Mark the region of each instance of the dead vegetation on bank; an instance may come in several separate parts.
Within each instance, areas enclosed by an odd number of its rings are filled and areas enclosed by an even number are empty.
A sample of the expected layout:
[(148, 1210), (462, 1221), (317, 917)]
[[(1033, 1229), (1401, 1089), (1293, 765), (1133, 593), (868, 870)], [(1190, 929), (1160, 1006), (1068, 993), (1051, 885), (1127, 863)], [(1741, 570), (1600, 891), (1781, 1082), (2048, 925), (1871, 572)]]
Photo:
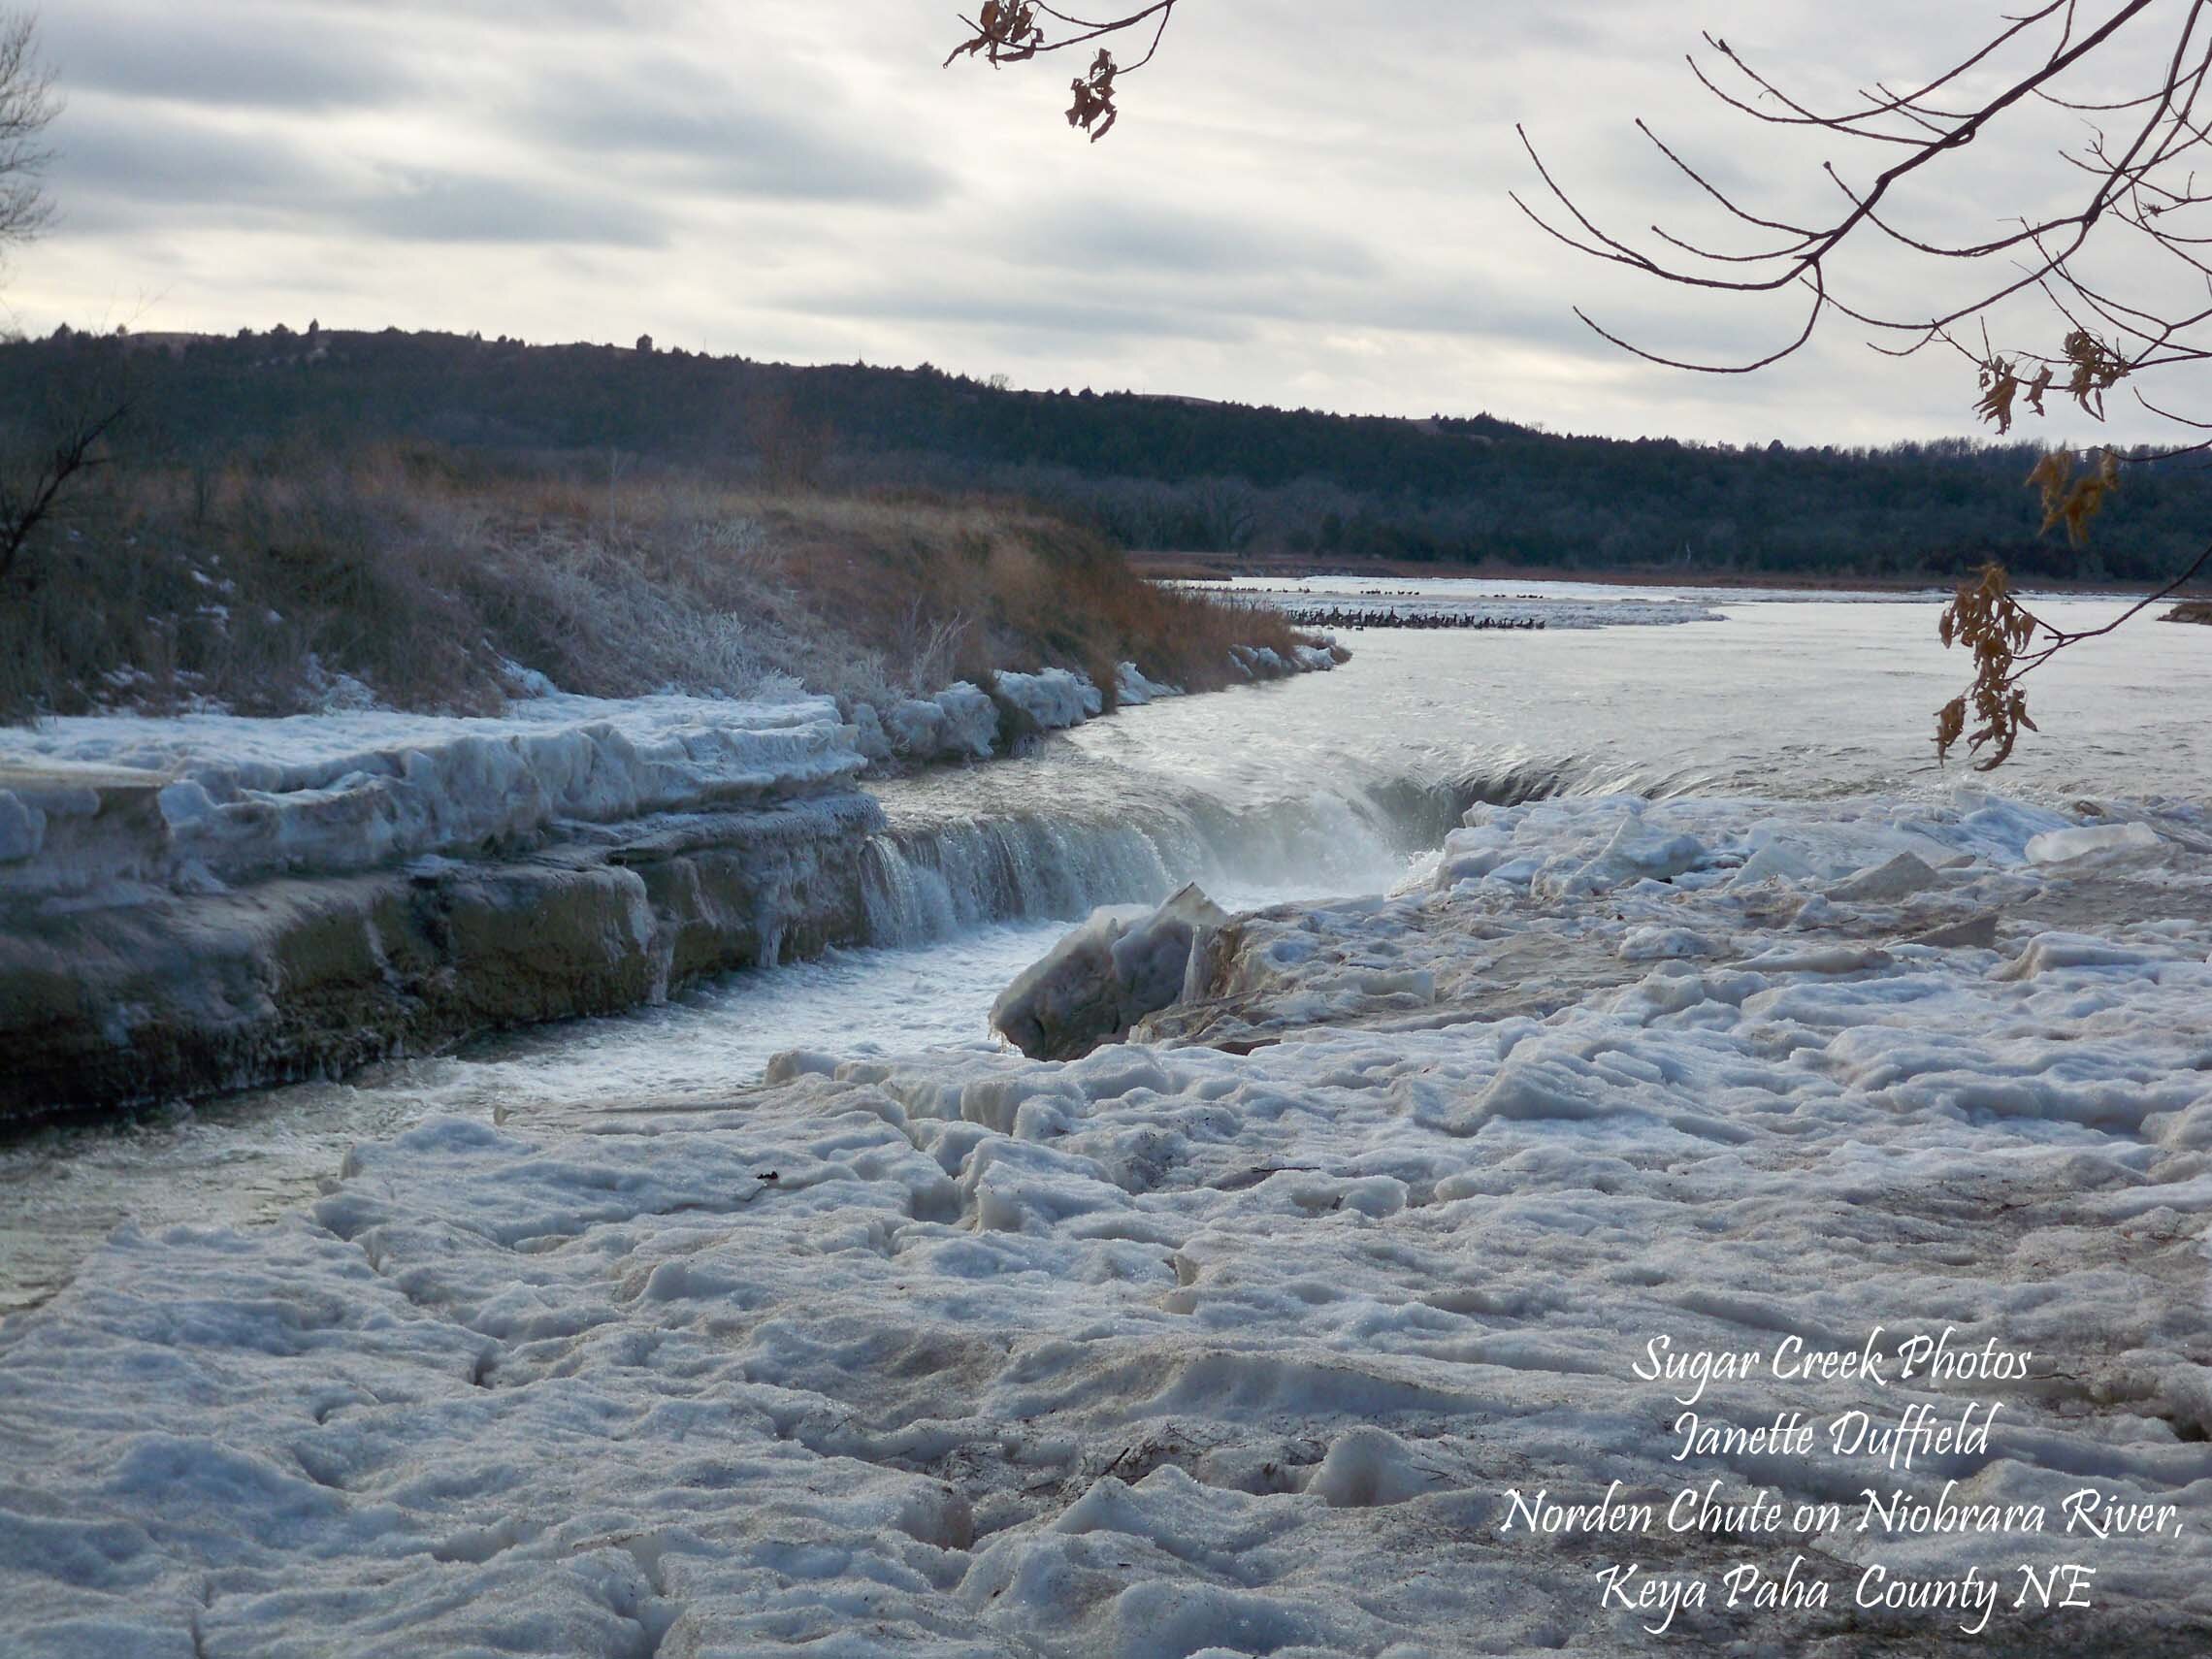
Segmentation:
[(491, 471), (444, 451), (388, 448), (340, 459), (292, 456), (214, 469), (112, 472), (30, 547), (0, 597), (0, 714), (13, 719), (126, 707), (156, 713), (215, 705), (253, 715), (303, 712), (364, 698), (401, 708), (487, 713), (538, 673), (563, 690), (617, 698), (666, 690), (744, 695), (790, 685), (875, 701), (1005, 669), (1078, 668), (1110, 694), (1120, 661), (1195, 691), (1229, 683), (1233, 642), (1289, 651), (1287, 624), (1141, 580), (1110, 543), (1017, 502), (913, 495), (761, 494), (678, 475), (594, 478), (587, 470)]

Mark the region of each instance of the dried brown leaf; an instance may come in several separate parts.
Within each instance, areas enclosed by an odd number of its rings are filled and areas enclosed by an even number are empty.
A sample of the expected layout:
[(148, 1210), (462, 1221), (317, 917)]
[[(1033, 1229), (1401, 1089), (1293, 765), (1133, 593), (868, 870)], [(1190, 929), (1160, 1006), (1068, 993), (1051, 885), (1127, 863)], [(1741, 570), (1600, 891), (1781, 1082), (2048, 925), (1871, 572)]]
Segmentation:
[[(1956, 644), (1968, 647), (1974, 660), (1974, 679), (1967, 692), (1937, 711), (1935, 743), (1941, 762), (1963, 737), (1971, 753), (1990, 752), (1975, 764), (1978, 770), (1994, 770), (2011, 757), (2022, 731), (2037, 730), (2029, 716), (2025, 693), (2016, 684), (2018, 662), (2043, 625), (2014, 600), (2007, 570), (1994, 563), (1984, 567), (1975, 582), (1961, 584), (1939, 621), (1939, 634), (1946, 647)], [(1978, 724), (1969, 734), (1967, 730), (1969, 710)]]

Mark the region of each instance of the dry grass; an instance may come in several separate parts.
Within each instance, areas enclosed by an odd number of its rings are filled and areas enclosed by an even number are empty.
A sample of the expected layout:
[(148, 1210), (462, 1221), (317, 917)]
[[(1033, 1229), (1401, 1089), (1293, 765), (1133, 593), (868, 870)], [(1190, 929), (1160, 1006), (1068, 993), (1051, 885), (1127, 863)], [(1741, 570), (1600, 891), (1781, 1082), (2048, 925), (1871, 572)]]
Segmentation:
[(577, 693), (626, 697), (663, 689), (745, 695), (791, 684), (871, 702), (1005, 669), (1078, 667), (1109, 689), (1119, 661), (1198, 690), (1228, 682), (1231, 642), (1289, 647), (1286, 626), (1141, 581), (1109, 543), (1018, 503), (936, 498), (748, 494), (679, 476), (596, 482), (571, 475), (484, 472), (441, 452), (385, 449), (335, 461), (289, 455), (215, 471), (118, 474), (43, 544), (0, 602), (0, 710), (14, 717), (124, 705), (156, 710), (216, 702), (243, 712), (280, 713), (324, 706), (343, 675), (393, 706), (468, 712), (498, 708), (519, 665)]

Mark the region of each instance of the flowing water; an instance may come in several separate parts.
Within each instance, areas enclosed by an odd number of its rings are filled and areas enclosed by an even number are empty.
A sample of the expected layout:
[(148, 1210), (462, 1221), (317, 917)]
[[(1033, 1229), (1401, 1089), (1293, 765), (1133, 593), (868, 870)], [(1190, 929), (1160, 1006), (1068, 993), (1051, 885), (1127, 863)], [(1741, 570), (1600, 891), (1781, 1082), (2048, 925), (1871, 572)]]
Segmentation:
[[(1140, 707), (1048, 740), (1026, 757), (883, 787), (889, 829), (868, 851), (870, 948), (713, 982), (651, 1009), (492, 1038), (452, 1057), (382, 1066), (343, 1084), (302, 1085), (106, 1124), (37, 1129), (0, 1147), (0, 1309), (43, 1299), (114, 1225), (255, 1220), (294, 1208), (336, 1169), (346, 1148), (436, 1112), (576, 1119), (631, 1098), (722, 1094), (791, 1047), (851, 1056), (988, 1041), (987, 1010), (1000, 988), (1094, 904), (1156, 900), (1191, 879), (1230, 906), (1383, 889), (1401, 878), (1473, 801), (1608, 792), (1790, 797), (1927, 792), (1975, 780), (1960, 764), (1938, 773), (1927, 739), (1934, 709), (1961, 689), (1965, 665), (1935, 639), (1936, 600), (1693, 594), (1725, 619), (1666, 626), (1565, 627), (1617, 600), (1671, 600), (1674, 592), (1545, 583), (1311, 583), (1313, 593), (1413, 586), (1454, 602), (1532, 594), (1556, 606), (1561, 623), (1543, 632), (1362, 631), (1344, 636), (1356, 655), (1338, 672)], [(2212, 632), (2144, 620), (2060, 657), (2034, 677), (2032, 705), (2045, 729), (2001, 775), (2005, 792), (2040, 798), (2212, 795)], [(2061, 627), (2096, 626), (2125, 607), (2116, 602), (2066, 599), (2038, 606)]]

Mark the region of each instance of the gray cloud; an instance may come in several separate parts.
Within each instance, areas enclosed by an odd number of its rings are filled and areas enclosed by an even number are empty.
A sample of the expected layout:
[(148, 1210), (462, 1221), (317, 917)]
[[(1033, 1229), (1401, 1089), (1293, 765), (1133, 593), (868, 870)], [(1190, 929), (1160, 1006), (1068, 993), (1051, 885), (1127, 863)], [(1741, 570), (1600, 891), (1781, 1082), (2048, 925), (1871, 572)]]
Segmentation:
[(407, 170), (393, 177), (388, 188), (330, 204), (332, 212), (353, 226), (394, 239), (440, 243), (587, 244), (657, 248), (667, 244), (669, 221), (665, 213), (622, 196), (574, 187), (558, 190), (509, 179), (460, 173)]
[(86, 198), (140, 205), (311, 204), (334, 188), (332, 173), (290, 145), (279, 131), (243, 132), (191, 117), (85, 99), (77, 101), (55, 140), (59, 153), (52, 175), (53, 191), (66, 207)]
[(779, 97), (667, 56), (651, 56), (621, 66), (537, 78), (519, 113), (519, 124), (540, 142), (575, 152), (659, 172), (662, 182), (689, 190), (729, 196), (920, 208), (939, 202), (952, 189), (952, 176), (849, 111), (839, 111), (833, 88), (816, 88), (810, 109), (787, 87)]
[(1018, 214), (1001, 244), (1008, 256), (1025, 263), (1089, 271), (1139, 271), (1203, 277), (1262, 274), (1369, 278), (1381, 274), (1381, 262), (1370, 246), (1342, 234), (1273, 222), (1222, 208), (1195, 210), (1150, 198), (1122, 201), (1093, 194), (1078, 201), (1049, 202), (1036, 211)]
[(239, 227), (336, 230), (406, 242), (601, 244), (652, 248), (666, 243), (668, 218), (651, 205), (588, 187), (552, 188), (523, 180), (440, 169), (349, 164), (286, 144), (283, 129), (238, 130), (190, 114), (138, 111), (104, 101), (72, 126), (53, 179), (70, 226), (100, 231), (219, 221)]
[(404, 63), (354, 27), (303, 19), (299, 11), (253, 8), (116, 6), (112, 0), (73, 0), (69, 8), (45, 17), (42, 30), (49, 56), (70, 87), (222, 107), (305, 110), (374, 105), (403, 90), (410, 79)]
[[(1814, 0), (1710, 0), (1694, 18), (1645, 0), (1565, 0), (1520, 9), (1412, 0), (1379, 13), (1286, 0), (1191, 0), (1158, 62), (1125, 83), (1116, 133), (1090, 146), (1058, 120), (1066, 78), (1058, 65), (938, 67), (956, 29), (912, 0), (840, 0), (832, 30), (817, 9), (708, 0), (58, 0), (45, 26), (71, 106), (54, 133), (59, 230), (13, 264), (8, 301), (27, 326), (97, 319), (115, 293), (160, 296), (145, 326), (237, 328), (274, 305), (330, 318), (335, 288), (367, 326), (472, 326), (552, 340), (621, 331), (819, 360), (931, 361), (1035, 384), (1086, 383), (1384, 412), (1482, 409), (1580, 430), (1867, 440), (1967, 428), (1971, 398), (1953, 363), (1872, 358), (1845, 326), (1795, 368), (1747, 379), (1700, 379), (1643, 365), (1597, 341), (1572, 315), (1577, 301), (1640, 342), (1708, 359), (1747, 356), (1789, 332), (1780, 309), (1638, 282), (1547, 241), (1513, 212), (1505, 192), (1537, 185), (1513, 131), (1524, 119), (1578, 198), (1611, 225), (1733, 234), (1629, 125), (1639, 113), (1717, 179), (1782, 216), (1830, 205), (1818, 148), (1718, 108), (1681, 69), (1701, 23), (1816, 92), (1908, 69), (1985, 22), (1908, 0), (1861, 0), (1846, 38)], [(1985, 219), (2056, 188), (2049, 129), (1989, 132), (1903, 221)], [(1856, 274), (1884, 304), (1923, 302), (1934, 279), (1893, 260)]]

